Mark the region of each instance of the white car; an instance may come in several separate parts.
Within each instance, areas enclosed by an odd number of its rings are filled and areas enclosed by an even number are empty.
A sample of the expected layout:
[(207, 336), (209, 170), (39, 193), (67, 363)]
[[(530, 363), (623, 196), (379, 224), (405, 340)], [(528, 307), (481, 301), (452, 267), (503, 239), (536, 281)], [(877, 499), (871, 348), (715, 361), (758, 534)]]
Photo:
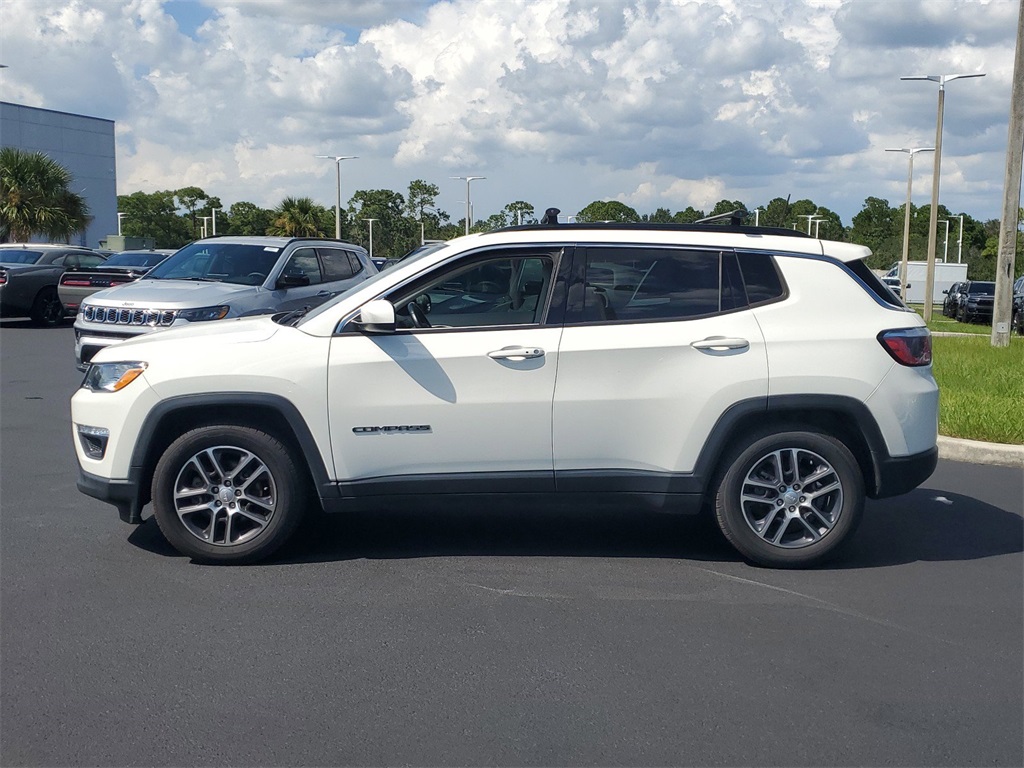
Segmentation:
[(780, 568), (814, 564), (850, 538), (866, 499), (905, 493), (923, 482), (936, 466), (938, 391), (931, 370), (931, 338), (920, 317), (906, 308), (866, 266), (869, 249), (779, 230), (741, 226), (565, 225), (551, 224), (470, 235), (409, 258), (302, 316), (292, 313), (193, 325), (127, 341), (98, 351), (71, 405), (81, 491), (114, 504), (126, 522), (137, 523), (150, 500), (161, 531), (178, 550), (202, 562), (246, 562), (266, 558), (283, 543), (312, 505), (330, 512), (436, 499), (485, 499), (492, 494), (653, 508), (714, 515), (726, 538), (751, 562)]

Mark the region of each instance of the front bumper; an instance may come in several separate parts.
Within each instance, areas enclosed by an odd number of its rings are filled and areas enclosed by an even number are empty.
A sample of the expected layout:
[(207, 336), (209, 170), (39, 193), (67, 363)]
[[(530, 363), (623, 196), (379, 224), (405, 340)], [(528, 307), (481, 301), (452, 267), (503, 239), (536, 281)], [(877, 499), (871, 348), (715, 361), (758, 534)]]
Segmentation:
[(117, 508), (120, 519), (126, 523), (137, 524), (142, 523), (141, 514), (142, 504), (140, 503), (139, 482), (132, 480), (112, 480), (88, 473), (79, 467), (78, 490), (93, 498), (110, 503)]

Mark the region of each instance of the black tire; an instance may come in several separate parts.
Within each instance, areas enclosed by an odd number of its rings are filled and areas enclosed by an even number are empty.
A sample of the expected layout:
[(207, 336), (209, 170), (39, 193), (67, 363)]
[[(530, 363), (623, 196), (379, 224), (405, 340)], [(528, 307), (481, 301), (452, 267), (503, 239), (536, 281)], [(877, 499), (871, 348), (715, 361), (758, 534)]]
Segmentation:
[(757, 565), (780, 568), (798, 568), (813, 565), (831, 554), (855, 531), (863, 512), (865, 493), (863, 477), (855, 458), (845, 445), (831, 436), (808, 430), (754, 435), (736, 447), (726, 460), (716, 490), (715, 513), (718, 524), (726, 538), (745, 558)]
[(177, 550), (199, 562), (237, 564), (258, 561), (269, 556), (288, 540), (303, 517), (308, 497), (306, 475), (295, 462), (287, 446), (272, 435), (250, 427), (220, 425), (199, 428), (186, 433), (172, 443), (157, 462), (152, 484), (154, 514), (161, 532)]
[(1013, 315), (1012, 326), (1018, 334), (1024, 336), (1024, 312), (1020, 311), (1016, 311)]
[(32, 321), (37, 325), (48, 327), (52, 327), (62, 324), (64, 317), (64, 310), (55, 287), (49, 286), (41, 289), (34, 299), (29, 315)]

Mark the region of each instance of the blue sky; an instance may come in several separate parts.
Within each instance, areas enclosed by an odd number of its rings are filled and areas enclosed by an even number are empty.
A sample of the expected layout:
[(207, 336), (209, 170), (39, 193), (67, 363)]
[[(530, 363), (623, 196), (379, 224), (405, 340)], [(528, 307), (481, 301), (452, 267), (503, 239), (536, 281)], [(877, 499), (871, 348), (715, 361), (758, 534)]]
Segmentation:
[[(595, 199), (617, 199), (643, 212), (710, 207), (723, 198), (761, 206), (774, 197), (808, 198), (839, 213), (847, 225), (869, 194), (903, 202), (907, 157), (884, 149), (934, 143), (936, 86), (898, 80), (901, 75), (984, 71), (987, 76), (947, 86), (941, 202), (980, 219), (997, 218), (1001, 201), (1017, 0), (559, 0), (331, 0), (241, 0), (234, 2), (162, 0), (4, 0), (0, 10), (0, 87), (6, 101), (109, 118), (116, 121), (119, 193), (198, 185), (227, 205), (243, 199), (271, 207), (286, 195), (308, 195), (328, 206), (334, 200), (334, 166), (315, 154), (359, 155), (341, 165), (344, 201), (357, 189), (387, 188), (404, 192), (412, 179), (425, 179), (442, 189), (437, 205), (459, 219), (466, 186), (448, 177), (469, 174), (488, 177), (473, 184), (474, 211), (481, 219), (517, 199), (572, 214)], [(915, 162), (915, 204), (927, 203), (932, 161), (920, 154)]]

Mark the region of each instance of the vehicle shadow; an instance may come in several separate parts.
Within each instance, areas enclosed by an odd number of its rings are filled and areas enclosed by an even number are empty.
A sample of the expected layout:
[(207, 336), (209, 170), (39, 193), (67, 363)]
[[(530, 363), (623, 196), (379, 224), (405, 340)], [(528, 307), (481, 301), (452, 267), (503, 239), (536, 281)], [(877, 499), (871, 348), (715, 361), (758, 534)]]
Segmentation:
[[(290, 542), (263, 566), (331, 562), (355, 559), (394, 559), (472, 556), (541, 557), (664, 558), (709, 562), (738, 562), (742, 559), (727, 543), (709, 516), (684, 516), (632, 511), (582, 508), (563, 505), (538, 508), (523, 504), (495, 503), (486, 507), (479, 505), (424, 510), (390, 509), (355, 512), (333, 516), (311, 515)], [(961, 561), (1024, 552), (1024, 521), (1021, 516), (966, 496), (947, 493), (937, 502), (935, 489), (918, 489), (901, 497), (868, 502), (861, 526), (843, 550), (818, 568), (832, 570), (885, 567), (921, 561)], [(131, 533), (128, 541), (142, 549), (170, 557), (180, 556), (162, 537), (152, 517)]]

